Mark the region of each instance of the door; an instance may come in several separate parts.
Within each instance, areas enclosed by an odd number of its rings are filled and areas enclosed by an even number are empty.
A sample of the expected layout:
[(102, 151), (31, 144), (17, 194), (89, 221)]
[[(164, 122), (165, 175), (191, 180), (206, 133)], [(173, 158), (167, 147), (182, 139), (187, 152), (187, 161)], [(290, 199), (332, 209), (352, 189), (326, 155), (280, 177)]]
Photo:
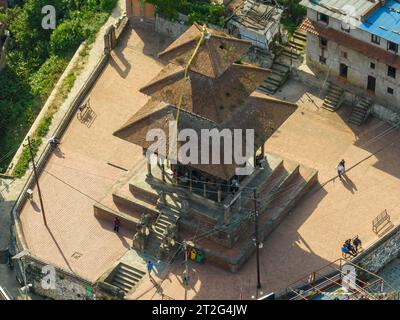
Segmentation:
[(346, 78), (347, 78), (348, 70), (348, 66), (342, 63), (340, 65), (340, 76)]
[(368, 76), (367, 89), (368, 90), (372, 92), (375, 92), (376, 78), (372, 76)]

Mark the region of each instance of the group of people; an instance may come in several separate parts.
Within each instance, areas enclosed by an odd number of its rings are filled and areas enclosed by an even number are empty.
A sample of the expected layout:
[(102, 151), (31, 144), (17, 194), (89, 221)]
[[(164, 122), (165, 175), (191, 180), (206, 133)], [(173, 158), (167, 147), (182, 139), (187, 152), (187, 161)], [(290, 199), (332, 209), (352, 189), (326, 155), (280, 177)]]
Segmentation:
[(343, 257), (345, 258), (349, 255), (353, 257), (354, 257), (358, 254), (360, 249), (362, 249), (362, 243), (358, 235), (357, 236), (353, 238), (353, 240), (350, 239), (346, 240), (341, 249)]

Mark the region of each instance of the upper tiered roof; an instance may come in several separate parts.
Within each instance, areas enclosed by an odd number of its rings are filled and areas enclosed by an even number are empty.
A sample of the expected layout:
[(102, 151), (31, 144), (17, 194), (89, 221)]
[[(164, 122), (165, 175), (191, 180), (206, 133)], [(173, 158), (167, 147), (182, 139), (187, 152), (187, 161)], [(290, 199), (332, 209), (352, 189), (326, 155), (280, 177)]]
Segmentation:
[[(222, 75), (234, 62), (238, 60), (249, 50), (251, 43), (227, 35), (219, 31), (208, 29), (208, 35), (199, 50), (190, 67), (190, 70), (211, 78), (216, 78)], [(159, 54), (159, 58), (179, 65), (184, 67), (188, 62), (202, 34), (202, 27), (197, 24), (193, 24), (190, 28), (169, 46), (169, 47)]]

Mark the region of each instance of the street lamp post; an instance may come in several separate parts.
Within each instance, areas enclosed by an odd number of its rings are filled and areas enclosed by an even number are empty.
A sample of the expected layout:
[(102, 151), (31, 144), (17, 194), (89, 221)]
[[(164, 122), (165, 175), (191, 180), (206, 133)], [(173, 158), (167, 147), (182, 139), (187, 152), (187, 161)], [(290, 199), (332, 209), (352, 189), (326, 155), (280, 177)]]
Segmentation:
[(258, 231), (258, 218), (257, 201), (257, 197), (256, 190), (255, 188), (253, 192), (254, 198), (254, 210), (255, 230), (255, 239), (256, 253), (257, 273), (257, 288), (258, 290), (261, 289), (260, 272), (259, 250), (260, 248), (259, 238)]

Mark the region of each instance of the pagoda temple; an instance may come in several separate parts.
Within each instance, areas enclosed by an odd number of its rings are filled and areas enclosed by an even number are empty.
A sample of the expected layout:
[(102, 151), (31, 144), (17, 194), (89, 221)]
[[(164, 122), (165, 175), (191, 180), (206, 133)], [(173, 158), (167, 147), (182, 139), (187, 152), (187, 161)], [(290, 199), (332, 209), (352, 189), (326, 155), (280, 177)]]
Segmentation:
[[(257, 67), (243, 62), (242, 58), (252, 44), (227, 35), (221, 32), (195, 24), (160, 54), (159, 58), (167, 63), (164, 69), (140, 91), (150, 97), (147, 103), (123, 125), (114, 132), (115, 136), (140, 146), (143, 151), (143, 162), (135, 165), (113, 189), (103, 202), (95, 205), (95, 215), (99, 218), (111, 220), (118, 216), (124, 226), (132, 229), (134, 249), (160, 259), (170, 259), (184, 242), (204, 253), (204, 261), (212, 263), (234, 272), (245, 262), (254, 251), (254, 210), (256, 205), (258, 216), (259, 234), (261, 241), (277, 226), (305, 192), (316, 180), (317, 172), (288, 159), (267, 153), (264, 146), (267, 140), (290, 116), (296, 109), (296, 105), (255, 92), (258, 86), (271, 74), (270, 70)], [(239, 128), (243, 132), (250, 129), (254, 130), (252, 163), (256, 164), (248, 175), (238, 175), (236, 170), (245, 164), (225, 159), (225, 147), (235, 147), (238, 141), (218, 141), (221, 162), (216, 164), (197, 161), (182, 164), (179, 157), (171, 157), (170, 140), (183, 129), (191, 129), (200, 137), (203, 129), (231, 132)], [(150, 151), (158, 158), (154, 163), (147, 160), (146, 155), (154, 142), (146, 138), (150, 130), (160, 130), (166, 134), (166, 149)], [(199, 138), (197, 160), (202, 158), (202, 153), (211, 151), (202, 147), (203, 140)], [(244, 134), (240, 142), (243, 146), (250, 141)], [(175, 121), (177, 132), (171, 131), (170, 124)], [(178, 140), (178, 148), (187, 142)]]

